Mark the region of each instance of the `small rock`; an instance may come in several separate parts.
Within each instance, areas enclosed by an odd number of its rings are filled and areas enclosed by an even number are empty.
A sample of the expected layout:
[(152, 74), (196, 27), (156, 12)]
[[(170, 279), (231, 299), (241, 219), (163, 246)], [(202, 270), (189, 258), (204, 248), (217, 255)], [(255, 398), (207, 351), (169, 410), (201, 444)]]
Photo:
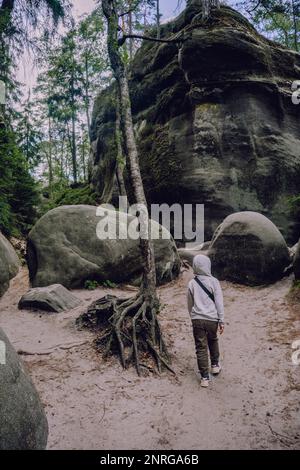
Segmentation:
[(22, 297), (19, 302), (19, 309), (37, 309), (54, 312), (58, 313), (66, 310), (70, 310), (77, 307), (81, 304), (80, 300), (64, 287), (59, 284), (55, 284), (50, 286), (41, 288), (35, 288), (31, 289), (24, 295)]

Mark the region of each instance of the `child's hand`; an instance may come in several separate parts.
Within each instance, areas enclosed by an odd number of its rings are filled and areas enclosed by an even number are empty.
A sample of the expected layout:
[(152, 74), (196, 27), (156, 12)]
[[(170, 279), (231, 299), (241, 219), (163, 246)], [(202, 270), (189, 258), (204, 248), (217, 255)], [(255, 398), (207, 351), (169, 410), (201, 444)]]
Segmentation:
[(224, 323), (220, 323), (219, 326), (219, 332), (221, 336), (224, 332), (225, 327)]

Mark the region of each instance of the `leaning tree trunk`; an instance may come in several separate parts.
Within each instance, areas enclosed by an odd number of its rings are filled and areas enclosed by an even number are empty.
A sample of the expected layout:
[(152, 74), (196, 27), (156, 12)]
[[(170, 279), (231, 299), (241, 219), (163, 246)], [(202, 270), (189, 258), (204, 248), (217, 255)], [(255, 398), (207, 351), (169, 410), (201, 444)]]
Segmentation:
[[(118, 80), (121, 108), (121, 118), (124, 126), (125, 142), (127, 153), (130, 181), (132, 185), (134, 194), (135, 202), (143, 207), (147, 210), (147, 204), (139, 164), (138, 153), (135, 138), (131, 110), (128, 82), (125, 69), (119, 75)], [(140, 218), (142, 227), (148, 226), (147, 233), (144, 234), (145, 238), (141, 238), (140, 243), (143, 261), (143, 286), (144, 294), (151, 304), (156, 301), (156, 278), (155, 263), (153, 243), (150, 236), (149, 231), (148, 212), (141, 211)]]
[(107, 38), (108, 52), (111, 65), (117, 84), (123, 135), (126, 153), (129, 180), (132, 187), (135, 201), (141, 208), (139, 217), (140, 225), (144, 230), (140, 238), (140, 243), (143, 273), (143, 277), (139, 293), (133, 299), (121, 300), (114, 298), (105, 298), (98, 301), (99, 320), (109, 318), (105, 325), (107, 330), (99, 339), (98, 344), (104, 348), (105, 354), (117, 352), (120, 356), (123, 367), (126, 368), (129, 364), (134, 363), (139, 375), (141, 371), (141, 356), (150, 355), (155, 359), (159, 372), (162, 364), (171, 370), (168, 361), (167, 349), (163, 340), (157, 316), (159, 309), (159, 303), (156, 290), (156, 275), (153, 242), (150, 236), (149, 219), (145, 194), (139, 164), (138, 151), (135, 139), (127, 74), (120, 52), (118, 38), (118, 24), (119, 18), (116, 4), (116, 0), (102, 0), (103, 13), (106, 18), (108, 27)]
[[(117, 82), (121, 119), (128, 162), (130, 182), (132, 186), (135, 200), (136, 203), (147, 209), (147, 204), (139, 164), (138, 152), (134, 133), (134, 129), (131, 108), (131, 102), (126, 69), (119, 50), (118, 39), (118, 17), (115, 0), (102, 0), (104, 14), (107, 20), (108, 26), (108, 37), (107, 41), (109, 58)], [(148, 237), (142, 238), (140, 243), (142, 251), (144, 264), (143, 269), (144, 272), (143, 289), (146, 296), (152, 303), (157, 300), (156, 291), (156, 281), (155, 262), (153, 244), (148, 232)], [(148, 217), (148, 213), (142, 211), (141, 224), (145, 223), (144, 217)]]
[(117, 96), (116, 113), (116, 126), (115, 133), (117, 150), (116, 167), (116, 175), (119, 192), (119, 196), (126, 197), (127, 195), (126, 188), (124, 178), (124, 170), (123, 153), (123, 149), (121, 129), (121, 119), (120, 112), (119, 99)]

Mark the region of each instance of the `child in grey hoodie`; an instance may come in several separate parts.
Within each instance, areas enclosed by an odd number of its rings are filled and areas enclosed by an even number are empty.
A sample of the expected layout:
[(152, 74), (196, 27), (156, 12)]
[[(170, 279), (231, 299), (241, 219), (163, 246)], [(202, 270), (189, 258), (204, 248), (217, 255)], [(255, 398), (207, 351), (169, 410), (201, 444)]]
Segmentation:
[(218, 334), (218, 329), (221, 335), (224, 331), (224, 310), (222, 289), (218, 280), (211, 275), (211, 261), (206, 255), (197, 255), (193, 261), (193, 267), (195, 278), (189, 282), (188, 289), (188, 310), (190, 314), (192, 322), (199, 371), (201, 375), (201, 387), (208, 387), (209, 383), (209, 361), (208, 352), (209, 350), (211, 361), (211, 372), (216, 375), (220, 373)]

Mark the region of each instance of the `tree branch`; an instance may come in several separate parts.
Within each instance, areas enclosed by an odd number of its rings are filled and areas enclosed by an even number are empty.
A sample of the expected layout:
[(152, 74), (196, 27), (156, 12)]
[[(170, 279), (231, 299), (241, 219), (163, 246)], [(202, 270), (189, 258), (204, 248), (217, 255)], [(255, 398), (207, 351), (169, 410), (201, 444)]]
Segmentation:
[(127, 34), (118, 40), (118, 45), (121, 46), (124, 44), (127, 39), (135, 39), (146, 40), (154, 42), (172, 44), (181, 43), (187, 40), (182, 37), (177, 39), (162, 39), (146, 36), (135, 34), (129, 35)]
[(245, 10), (248, 11), (246, 12), (250, 14), (256, 10), (261, 4), (261, 0), (258, 0), (257, 4), (251, 9), (251, 7), (249, 10)]
[(133, 6), (128, 10), (125, 12), (121, 13), (118, 15), (120, 18), (134, 12), (137, 8), (140, 2), (140, 0), (137, 0)]
[(135, 8), (131, 8), (131, 9), (126, 11), (126, 12), (121, 13), (118, 15), (119, 17), (120, 18), (134, 12), (135, 10)]

